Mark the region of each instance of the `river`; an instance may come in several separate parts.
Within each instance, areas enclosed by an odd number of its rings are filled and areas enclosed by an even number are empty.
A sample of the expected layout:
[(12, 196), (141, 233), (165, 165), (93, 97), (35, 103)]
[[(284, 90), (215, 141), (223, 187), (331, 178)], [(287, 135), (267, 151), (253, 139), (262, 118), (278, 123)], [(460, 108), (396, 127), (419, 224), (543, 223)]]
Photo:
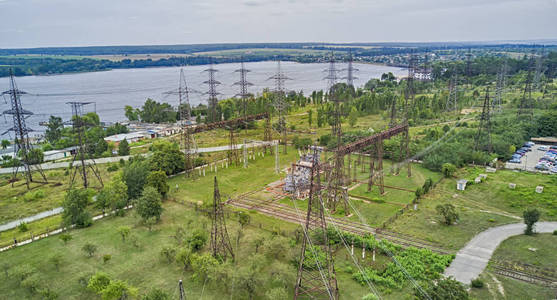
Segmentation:
[[(178, 86), (180, 67), (162, 67), (160, 68), (128, 69), (119, 69), (107, 71), (43, 76), (29, 76), (16, 78), (17, 87), (29, 94), (22, 96), (22, 104), (24, 109), (34, 112), (27, 120), (28, 127), (38, 132), (43, 132), (45, 128), (38, 125), (42, 121), (47, 121), (50, 115), (55, 115), (67, 120), (71, 118), (71, 107), (65, 102), (74, 101), (95, 102), (84, 107), (84, 112), (97, 111), (102, 121), (112, 122), (125, 120), (124, 113), (124, 105), (140, 107), (148, 97), (176, 106), (178, 102), (177, 96), (164, 94), (165, 91), (176, 90)], [(325, 78), (328, 63), (303, 64), (292, 62), (281, 62), (282, 70), (290, 78), (285, 85), (288, 90), (303, 91), (306, 95), (315, 90), (325, 89), (327, 84)], [(246, 68), (252, 70), (248, 75), (248, 81), (253, 83), (248, 92), (259, 93), (265, 88), (273, 88), (274, 80), (268, 80), (276, 70), (276, 62), (268, 61), (264, 62), (245, 63)], [(207, 102), (207, 96), (203, 93), (209, 90), (203, 81), (207, 80), (207, 66), (185, 66), (184, 70), (189, 88), (199, 92), (190, 94), (190, 102), (194, 105)], [(238, 93), (238, 86), (232, 85), (239, 80), (239, 75), (235, 70), (239, 68), (239, 64), (220, 64), (213, 67), (219, 71), (215, 78), (222, 83), (216, 88), (221, 94), (218, 99), (231, 97)], [(354, 63), (354, 67), (360, 70), (355, 73), (357, 78), (354, 82), (355, 86), (359, 87), (372, 78), (379, 78), (384, 72), (392, 72), (397, 76), (402, 76), (406, 73), (405, 69), (380, 65)], [(0, 132), (4, 132), (12, 126), (11, 116), (7, 115), (0, 119)], [(9, 89), (9, 80), (3, 77), (0, 81), (0, 92)], [(0, 105), (1, 112), (9, 108), (9, 98), (5, 97)], [(13, 132), (0, 137), (13, 139)], [(346, 68), (346, 64), (337, 64), (338, 69)], [(339, 78), (346, 76), (346, 71), (340, 71)]]

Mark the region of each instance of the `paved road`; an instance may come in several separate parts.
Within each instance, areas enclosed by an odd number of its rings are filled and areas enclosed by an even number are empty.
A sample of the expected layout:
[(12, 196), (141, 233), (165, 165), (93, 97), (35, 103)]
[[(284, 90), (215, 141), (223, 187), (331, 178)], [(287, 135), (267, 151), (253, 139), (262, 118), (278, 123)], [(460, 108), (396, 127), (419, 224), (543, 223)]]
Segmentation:
[[(98, 164), (111, 163), (120, 161), (120, 159), (128, 160), (132, 156), (118, 156), (114, 157), (108, 157), (95, 159), (95, 163)], [(45, 163), (41, 164), (41, 168), (44, 170), (63, 168), (67, 167), (69, 164), (69, 162), (59, 162), (57, 163)], [(197, 149), (197, 153), (203, 153), (214, 152), (227, 151), (229, 148), (228, 144), (227, 146), (222, 146), (202, 148)], [(245, 147), (249, 148), (261, 146), (267, 144), (272, 144), (275, 142), (260, 142), (256, 143), (247, 143)], [(10, 174), (13, 172), (13, 168), (0, 168), (0, 174)], [(242, 149), (245, 144), (237, 144), (236, 147), (238, 149)], [(86, 160), (85, 163), (87, 164), (91, 164), (93, 160)], [(72, 165), (77, 165), (81, 162), (77, 161)]]
[(44, 211), (35, 215), (27, 217), (13, 221), (0, 225), (0, 232), (12, 229), (16, 227), (23, 222), (28, 223), (44, 218), (62, 213), (63, 209), (62, 207), (58, 207), (51, 210), (45, 211)]
[[(522, 223), (515, 223), (491, 228), (478, 234), (463, 248), (457, 253), (456, 257), (451, 264), (445, 271), (444, 276), (453, 276), (457, 280), (465, 284), (470, 284), (471, 280), (476, 278), (482, 273), (495, 250), (501, 242), (510, 237), (523, 234), (526, 225)], [(541, 233), (548, 233), (557, 230), (557, 222), (540, 222), (536, 224), (535, 231)]]
[[(127, 160), (132, 156), (117, 156), (115, 157), (108, 157), (95, 159), (95, 163), (98, 164), (117, 162), (121, 159)], [(69, 163), (70, 162), (59, 162), (57, 163), (45, 163), (41, 164), (41, 168), (44, 170), (63, 168), (68, 167)], [(0, 174), (10, 174), (13, 172), (13, 168), (0, 168)], [(91, 164), (93, 160), (85, 160), (86, 165), (87, 164)], [(75, 166), (81, 163), (79, 162), (81, 161), (77, 161), (72, 164)], [(20, 167), (21, 171), (22, 167)]]

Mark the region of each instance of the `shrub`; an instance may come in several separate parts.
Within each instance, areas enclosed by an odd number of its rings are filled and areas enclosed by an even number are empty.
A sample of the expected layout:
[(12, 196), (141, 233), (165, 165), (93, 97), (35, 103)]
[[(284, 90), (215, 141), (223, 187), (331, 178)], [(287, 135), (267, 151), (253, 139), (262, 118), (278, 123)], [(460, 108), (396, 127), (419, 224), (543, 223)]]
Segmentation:
[(186, 243), (192, 250), (197, 251), (202, 249), (206, 243), (207, 239), (207, 235), (205, 231), (201, 229), (196, 229), (192, 231), (191, 235), (186, 238)]
[(176, 256), (176, 249), (170, 246), (166, 246), (162, 248), (161, 249), (160, 253), (161, 257), (165, 258), (169, 264), (173, 261)]
[(110, 284), (111, 280), (108, 275), (102, 272), (98, 272), (91, 276), (86, 287), (96, 293), (100, 293)]
[(73, 239), (73, 237), (71, 235), (66, 233), (67, 234), (61, 234), (59, 237), (59, 239), (63, 241), (65, 246), (69, 241)]
[(118, 170), (119, 168), (119, 166), (115, 164), (112, 164), (108, 166), (107, 171), (109, 172), (113, 172)]
[(19, 224), (18, 227), (19, 231), (22, 232), (27, 232), (29, 229), (27, 223), (23, 222)]
[(441, 205), (441, 204), (436, 207), (436, 211), (443, 217), (443, 223), (447, 225), (450, 225), (459, 220), (459, 216), (455, 208), (452, 204), (447, 204)]
[(47, 287), (40, 290), (39, 293), (41, 296), (43, 300), (54, 300), (58, 299), (58, 294)]
[(473, 279), (471, 282), (471, 286), (474, 288), (482, 288), (484, 287), (484, 283), (481, 279), (477, 278), (478, 279)]
[(380, 299), (374, 294), (370, 293), (362, 297), (362, 300), (376, 300)]
[(156, 288), (151, 290), (150, 289), (149, 293), (145, 294), (142, 299), (143, 300), (170, 300), (171, 298), (168, 294), (161, 290), (161, 289)]
[(554, 230), (553, 233), (553, 235), (557, 235), (557, 230)]
[(131, 232), (131, 228), (128, 226), (121, 226), (117, 228), (117, 230), (121, 237), (123, 242), (127, 241), (126, 240), (129, 236)]
[(103, 263), (105, 263), (105, 264), (109, 261), (110, 261), (112, 256), (109, 254), (104, 254), (103, 257)]
[(24, 264), (13, 267), (9, 272), (10, 277), (15, 278), (20, 282), (22, 282), (22, 281), (36, 272), (36, 269), (27, 264)]
[(452, 177), (454, 173), (456, 170), (456, 166), (450, 163), (444, 163), (442, 166), (442, 172), (445, 177)]
[(21, 282), (21, 286), (28, 289), (32, 294), (34, 294), (38, 292), (41, 284), (41, 281), (38, 274), (36, 273), (29, 276), (22, 281)]
[(89, 256), (87, 257), (92, 257), (97, 250), (97, 246), (91, 243), (87, 243), (81, 248), (83, 252), (84, 252)]

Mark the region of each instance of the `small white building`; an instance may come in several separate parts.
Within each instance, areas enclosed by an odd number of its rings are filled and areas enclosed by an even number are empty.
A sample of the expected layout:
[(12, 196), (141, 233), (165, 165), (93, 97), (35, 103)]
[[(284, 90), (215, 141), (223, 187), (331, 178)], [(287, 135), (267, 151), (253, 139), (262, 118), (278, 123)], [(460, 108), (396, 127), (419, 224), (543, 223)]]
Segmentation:
[(536, 191), (538, 193), (542, 193), (544, 188), (543, 186), (536, 186), (535, 192)]
[(480, 177), (476, 177), (474, 181), (476, 184), (481, 183), (482, 182), (482, 178)]
[(76, 146), (63, 149), (46, 151), (44, 153), (44, 161), (52, 161), (69, 157), (75, 154), (76, 152), (77, 147)]
[(509, 188), (511, 189), (515, 189), (516, 188), (516, 184), (514, 183), (509, 183)]
[(464, 191), (466, 187), (466, 185), (468, 181), (469, 180), (463, 179), (459, 179), (461, 180), (457, 180), (457, 190)]
[(124, 140), (127, 140), (128, 143), (131, 143), (136, 142), (145, 138), (147, 134), (144, 132), (129, 132), (131, 133), (126, 133), (118, 134), (106, 137), (103, 139), (107, 142), (112, 142), (116, 145), (117, 145)]

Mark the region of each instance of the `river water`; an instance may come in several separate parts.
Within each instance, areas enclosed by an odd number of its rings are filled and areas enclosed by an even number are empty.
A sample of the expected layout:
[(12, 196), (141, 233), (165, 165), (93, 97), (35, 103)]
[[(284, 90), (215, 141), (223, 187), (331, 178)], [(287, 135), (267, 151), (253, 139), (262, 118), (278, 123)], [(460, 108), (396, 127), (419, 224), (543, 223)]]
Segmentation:
[[(178, 88), (180, 67), (164, 67), (162, 68), (125, 69), (97, 72), (43, 76), (29, 76), (16, 78), (17, 87), (29, 94), (22, 96), (22, 104), (24, 109), (34, 112), (27, 120), (28, 127), (40, 133), (44, 131), (44, 127), (39, 126), (39, 122), (48, 120), (50, 115), (55, 115), (67, 120), (71, 118), (71, 107), (65, 102), (74, 101), (95, 102), (84, 107), (84, 112), (96, 111), (102, 121), (112, 122), (125, 120), (124, 113), (124, 105), (140, 107), (148, 97), (174, 106), (178, 104), (177, 96), (163, 93)], [(286, 90), (302, 91), (307, 95), (316, 90), (326, 89), (327, 83), (325, 79), (328, 63), (303, 64), (291, 62), (281, 62), (282, 70), (291, 80), (286, 81)], [(276, 72), (277, 62), (263, 62), (245, 63), (246, 68), (252, 70), (248, 75), (248, 81), (254, 84), (248, 90), (252, 93), (259, 93), (265, 88), (273, 88), (274, 80), (267, 80)], [(190, 94), (190, 102), (194, 105), (208, 102), (205, 93), (209, 88), (202, 82), (208, 79), (207, 72), (203, 72), (208, 66), (185, 66), (184, 70), (189, 88), (198, 92)], [(213, 67), (219, 71), (215, 78), (222, 83), (217, 87), (220, 99), (231, 97), (238, 93), (238, 86), (232, 85), (239, 80), (239, 75), (235, 70), (239, 68), (239, 64), (220, 64)], [(397, 76), (404, 76), (406, 69), (378, 65), (354, 63), (354, 67), (360, 70), (355, 73), (357, 79), (353, 82), (357, 88), (372, 78), (379, 78), (384, 72), (392, 72)], [(0, 133), (13, 126), (11, 117), (7, 115), (0, 119)], [(9, 86), (8, 78), (1, 78), (0, 83), (0, 91), (8, 90)], [(9, 98), (5, 96), (0, 105), (1, 112), (9, 108)], [(13, 132), (0, 137), (13, 139)], [(346, 76), (346, 71), (340, 71), (339, 78)], [(345, 64), (337, 64), (338, 69), (346, 68)]]

